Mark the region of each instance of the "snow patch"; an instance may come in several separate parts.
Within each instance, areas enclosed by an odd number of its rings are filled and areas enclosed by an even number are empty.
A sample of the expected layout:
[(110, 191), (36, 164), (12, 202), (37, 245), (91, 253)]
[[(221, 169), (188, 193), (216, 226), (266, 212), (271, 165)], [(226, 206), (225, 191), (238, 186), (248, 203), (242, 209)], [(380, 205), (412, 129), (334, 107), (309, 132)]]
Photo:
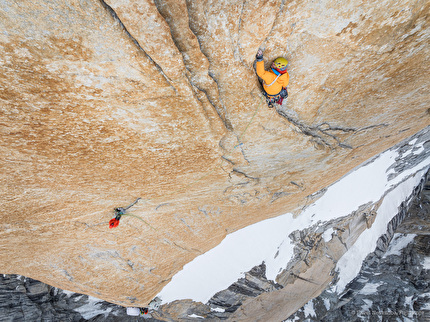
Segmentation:
[(415, 145), (415, 143), (416, 143), (418, 139), (416, 138), (412, 140), (407, 144), (411, 145)]
[(406, 247), (410, 242), (412, 242), (417, 235), (415, 234), (403, 234), (397, 233), (393, 235), (393, 238), (386, 252), (383, 257), (384, 258), (391, 255), (401, 255), (401, 253), (402, 249)]
[(213, 312), (224, 313), (225, 311), (225, 309), (221, 308), (217, 308), (219, 307), (215, 308), (211, 308), (212, 313)]
[(388, 193), (384, 198), (382, 203), (377, 212), (377, 215), (375, 221), (370, 229), (365, 230), (358, 238), (354, 245), (344, 254), (338, 262), (336, 268), (339, 272), (339, 280), (335, 287), (336, 293), (342, 293), (346, 286), (359, 272), (366, 256), (370, 253), (375, 250), (377, 241), (381, 235), (385, 234), (386, 232), (387, 223), (397, 214), (398, 208), (403, 201), (407, 199), (413, 189), (419, 182), (425, 172), (421, 171), (414, 176), (408, 178), (403, 184), (399, 185)]
[(82, 306), (75, 309), (74, 310), (82, 315), (83, 318), (87, 320), (91, 318), (100, 314), (104, 314), (105, 318), (112, 310), (112, 308), (104, 309), (102, 309), (99, 307), (102, 300), (95, 298), (91, 296), (88, 296), (88, 303)]
[(413, 311), (413, 300), (414, 296), (412, 295), (410, 296), (406, 296), (405, 299), (405, 306), (408, 306), (411, 311)]
[(313, 301), (311, 300), (303, 307), (305, 316), (305, 318), (308, 317), (316, 317), (316, 315), (313, 304)]
[(368, 299), (363, 299), (364, 303), (366, 304), (364, 305), (360, 308), (364, 311), (369, 312), (370, 308), (372, 307), (373, 301), (372, 301)]
[(190, 314), (192, 315), (188, 315), (188, 317), (193, 318), (204, 319), (204, 317), (194, 314)]
[[(180, 299), (192, 299), (199, 302), (206, 303), (212, 296), (220, 290), (225, 289), (255, 266), (266, 260), (269, 253), (272, 258), (277, 247), (283, 240), (288, 238), (288, 234), (292, 229), (288, 229), (289, 225), (294, 224), (294, 219), (292, 214), (285, 215), (263, 221), (247, 227), (226, 236), (224, 240), (217, 246), (204, 254), (197, 257), (191, 262), (185, 265), (182, 271), (178, 272), (172, 279), (170, 283), (165, 286), (158, 296), (165, 303)], [(288, 255), (287, 261), (290, 259), (290, 255)]]
[(327, 311), (331, 310), (330, 309), (330, 300), (328, 298), (324, 298), (324, 304), (326, 308)]
[(416, 147), (417, 148), (413, 150), (413, 154), (415, 155), (419, 155), (420, 154), (424, 151), (424, 147), (422, 143), (420, 146)]
[(382, 285), (383, 285), (382, 281), (381, 283), (368, 283), (360, 290), (359, 294), (366, 295), (376, 294), (378, 292), (377, 288)]
[(429, 270), (430, 270), (430, 257), (426, 257), (423, 262), (422, 264), (424, 269)]
[(326, 243), (330, 241), (333, 237), (334, 230), (333, 229), (333, 228), (331, 228), (329, 229), (323, 233), (322, 237)]

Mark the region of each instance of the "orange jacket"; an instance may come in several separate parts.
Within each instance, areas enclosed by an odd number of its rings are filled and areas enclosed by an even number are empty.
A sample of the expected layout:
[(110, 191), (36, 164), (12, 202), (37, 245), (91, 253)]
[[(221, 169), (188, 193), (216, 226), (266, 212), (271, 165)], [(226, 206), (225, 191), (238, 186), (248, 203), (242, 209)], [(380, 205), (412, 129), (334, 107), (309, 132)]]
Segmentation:
[(263, 79), (263, 87), (267, 94), (271, 95), (275, 95), (279, 94), (282, 88), (287, 86), (289, 82), (289, 76), (288, 72), (279, 76), (277, 80), (270, 87), (269, 85), (275, 80), (277, 76), (274, 72), (270, 71), (266, 71), (264, 68), (264, 61), (257, 61), (256, 66), (256, 71), (258, 76)]

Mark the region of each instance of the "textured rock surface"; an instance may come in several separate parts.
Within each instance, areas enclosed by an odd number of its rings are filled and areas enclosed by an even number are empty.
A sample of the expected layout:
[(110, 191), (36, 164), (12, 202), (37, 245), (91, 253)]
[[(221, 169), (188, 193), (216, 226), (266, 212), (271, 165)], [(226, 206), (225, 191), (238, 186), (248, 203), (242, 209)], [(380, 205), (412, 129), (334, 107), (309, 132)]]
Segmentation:
[[(151, 311), (152, 317), (149, 321), (191, 321), (200, 316), (210, 321), (225, 320), (254, 320), (275, 321), (282, 320), (306, 302), (308, 298), (316, 296), (331, 281), (337, 279), (333, 268), (336, 261), (354, 242), (362, 230), (372, 226), (381, 201), (363, 205), (348, 216), (327, 222), (318, 223), (303, 230), (296, 230), (289, 236), (296, 246), (294, 257), (278, 277), (278, 284), (266, 279), (266, 267), (264, 263), (255, 267), (226, 289), (215, 294), (206, 305), (188, 300), (175, 301), (161, 306), (157, 312)], [(428, 253), (429, 179), (430, 172), (412, 192), (412, 196), (400, 204), (399, 213), (387, 224), (387, 233), (380, 237), (375, 252), (368, 255), (360, 273), (341, 295), (325, 290), (321, 296), (307, 303), (305, 307), (297, 311), (289, 320), (320, 320), (324, 318), (329, 321), (375, 319), (382, 315), (386, 318), (397, 316), (426, 317), (428, 312), (426, 305), (429, 293), (428, 276), (430, 264)], [(41, 319), (48, 321), (62, 319), (72, 321), (135, 321), (139, 318), (125, 316), (125, 308), (83, 295), (65, 292), (31, 279), (5, 274), (0, 280), (0, 321), (27, 320)], [(394, 177), (427, 159), (430, 152), (426, 147), (430, 141), (429, 129), (422, 131), (406, 142), (415, 142), (414, 144), (402, 143), (392, 149), (400, 152), (389, 169), (390, 175)], [(324, 237), (326, 231), (331, 231), (332, 239)], [(396, 231), (394, 242), (389, 242)], [(407, 239), (402, 248), (402, 237)], [(210, 277), (217, 279), (216, 274)], [(387, 295), (381, 297), (380, 292)]]
[[(0, 322), (24, 321), (26, 322), (41, 321), (50, 322), (58, 321), (83, 322), (81, 321), (101, 322), (105, 321), (112, 322), (118, 322), (122, 321), (131, 322), (142, 321), (142, 318), (127, 316), (125, 308), (120, 306), (90, 297), (86, 295), (69, 292), (53, 287), (32, 279), (16, 275), (0, 275)], [(154, 319), (146, 319), (146, 321), (157, 321)]]
[[(429, 79), (429, 5), (427, 1), (402, 1), (386, 0), (378, 3), (356, 0), (346, 3), (295, 1), (122, 1), (11, 1), (0, 1), (0, 64), (1, 198), (4, 210), (0, 216), (0, 272), (25, 275), (62, 288), (88, 294), (123, 305), (146, 305), (185, 263), (218, 244), (226, 234), (261, 220), (298, 209), (307, 203), (307, 197), (331, 183), (359, 164), (428, 125)], [(267, 109), (262, 101), (253, 67), (254, 56), (259, 46), (265, 48), (266, 61), (284, 55), (290, 60), (290, 80), (288, 103), (276, 111)], [(117, 229), (106, 228), (114, 207), (127, 205), (139, 196), (144, 199), (131, 210), (149, 224), (132, 217), (124, 218)]]
[[(402, 208), (399, 214), (390, 222), (390, 227), (397, 227), (392, 243), (393, 229), (389, 231), (380, 241), (377, 252), (369, 255), (358, 277), (351, 283), (345, 297), (340, 299), (332, 293), (326, 292), (306, 305), (313, 310), (301, 308), (287, 321), (378, 321), (383, 317), (385, 321), (398, 321), (395, 319), (408, 317), (419, 321), (428, 319), (430, 311), (426, 306), (430, 298), (429, 279), (430, 269), (424, 264), (429, 257), (428, 218), (430, 211), (428, 172), (427, 183), (422, 186), (423, 190), (415, 189), (416, 196), (412, 201), (406, 213), (406, 208)], [(101, 301), (89, 305), (88, 295), (71, 294), (27, 278), (10, 275), (0, 277), (0, 321), (12, 321), (16, 320), (29, 321), (41, 320), (48, 321), (136, 321), (144, 319), (125, 316), (125, 308)], [(209, 302), (207, 306), (189, 301), (180, 301), (165, 305), (156, 314), (160, 319), (147, 319), (147, 321), (164, 321), (193, 320), (190, 316), (194, 314), (203, 317), (209, 321), (226, 320), (247, 299), (255, 297), (265, 292), (272, 292), (283, 287), (265, 279), (265, 264), (254, 268), (229, 288), (215, 295)], [(406, 247), (391, 251), (394, 243), (403, 238), (409, 239)], [(426, 223), (417, 227), (416, 222), (423, 222), (427, 219)], [(296, 245), (303, 247), (306, 243), (300, 244), (300, 237)]]

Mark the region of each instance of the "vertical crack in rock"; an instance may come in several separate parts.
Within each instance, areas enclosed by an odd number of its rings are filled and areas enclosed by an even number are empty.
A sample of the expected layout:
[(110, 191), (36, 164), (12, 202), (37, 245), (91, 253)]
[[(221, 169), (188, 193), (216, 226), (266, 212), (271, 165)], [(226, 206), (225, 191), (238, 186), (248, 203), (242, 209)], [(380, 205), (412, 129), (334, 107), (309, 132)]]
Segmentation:
[(270, 30), (265, 38), (262, 42), (260, 46), (265, 47), (264, 44), (265, 44), (272, 33), (276, 25), (276, 23), (284, 8), (285, 2), (287, 0), (282, 0), (277, 14), (276, 15), (274, 19)]
[[(227, 130), (231, 131), (234, 129), (233, 128), (232, 124), (227, 115), (227, 110), (224, 104), (221, 96), (219, 94), (219, 100), (221, 105), (218, 109), (217, 107), (216, 110)], [(208, 75), (213, 81), (216, 85), (218, 93), (220, 92), (220, 87), (218, 82), (214, 75), (209, 70)], [(209, 58), (202, 51), (202, 53), (206, 58), (209, 62)]]
[[(193, 3), (189, 0), (185, 0), (188, 17), (188, 28), (193, 34), (199, 46), (199, 52), (204, 56), (206, 60), (209, 64), (207, 76), (215, 83), (217, 90), (219, 102), (220, 102), (218, 106), (215, 106), (217, 113), (227, 129), (227, 130), (232, 131), (233, 127), (231, 122), (227, 114), (227, 110), (223, 102), (223, 100), (220, 94), (221, 90), (219, 83), (215, 76), (211, 71), (211, 66), (212, 64), (209, 58), (209, 54), (206, 51), (202, 45), (199, 33), (198, 32), (191, 22), (194, 21), (201, 21), (196, 17), (194, 17), (193, 12), (193, 7), (192, 9)], [(193, 21), (193, 17), (196, 18)]]
[(177, 90), (170, 79), (165, 73), (161, 67), (161, 66), (157, 64), (155, 60), (144, 50), (136, 39), (132, 36), (116, 13), (114, 9), (107, 4), (104, 0), (99, 0), (101, 4), (109, 13), (114, 19), (116, 21), (117, 21), (126, 34), (132, 41), (141, 52), (152, 62), (162, 75), (170, 86), (171, 86), (177, 95), (178, 92)]
[[(175, 17), (181, 9), (178, 4), (171, 4), (167, 1), (154, 0), (154, 3), (159, 13), (164, 19), (169, 27), (172, 40), (178, 50), (182, 54), (182, 58), (185, 68), (191, 74), (186, 76), (194, 91), (197, 90), (204, 94), (211, 107), (218, 115), (224, 126), (227, 130), (231, 131), (232, 127), (231, 123), (226, 116), (226, 111), (219, 94), (219, 87), (215, 79), (209, 72), (201, 72), (202, 66), (205, 67), (203, 62), (199, 62), (199, 53), (205, 59), (210, 67), (209, 58), (203, 53), (201, 45), (196, 33), (191, 28), (188, 10), (188, 5), (184, 2), (185, 8), (184, 16), (188, 16), (187, 27), (181, 26), (182, 19)], [(198, 47), (193, 44), (193, 38), (186, 35), (188, 31), (193, 35), (199, 48), (198, 53), (194, 50)], [(205, 104), (198, 98), (197, 98), (201, 104)]]

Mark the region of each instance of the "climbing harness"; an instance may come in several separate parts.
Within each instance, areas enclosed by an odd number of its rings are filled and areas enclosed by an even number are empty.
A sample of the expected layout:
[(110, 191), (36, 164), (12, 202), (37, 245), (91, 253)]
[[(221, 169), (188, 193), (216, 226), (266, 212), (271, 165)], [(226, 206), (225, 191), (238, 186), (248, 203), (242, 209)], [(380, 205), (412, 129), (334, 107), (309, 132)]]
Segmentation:
[[(263, 94), (266, 98), (266, 101), (269, 107), (269, 108), (273, 108), (273, 104), (278, 103), (276, 104), (282, 105), (283, 99), (289, 96), (286, 88), (283, 88), (280, 93), (279, 93), (275, 95), (271, 95), (264, 91), (263, 90)], [(285, 90), (286, 94), (287, 95), (284, 95), (280, 94), (284, 92), (282, 91)]]

